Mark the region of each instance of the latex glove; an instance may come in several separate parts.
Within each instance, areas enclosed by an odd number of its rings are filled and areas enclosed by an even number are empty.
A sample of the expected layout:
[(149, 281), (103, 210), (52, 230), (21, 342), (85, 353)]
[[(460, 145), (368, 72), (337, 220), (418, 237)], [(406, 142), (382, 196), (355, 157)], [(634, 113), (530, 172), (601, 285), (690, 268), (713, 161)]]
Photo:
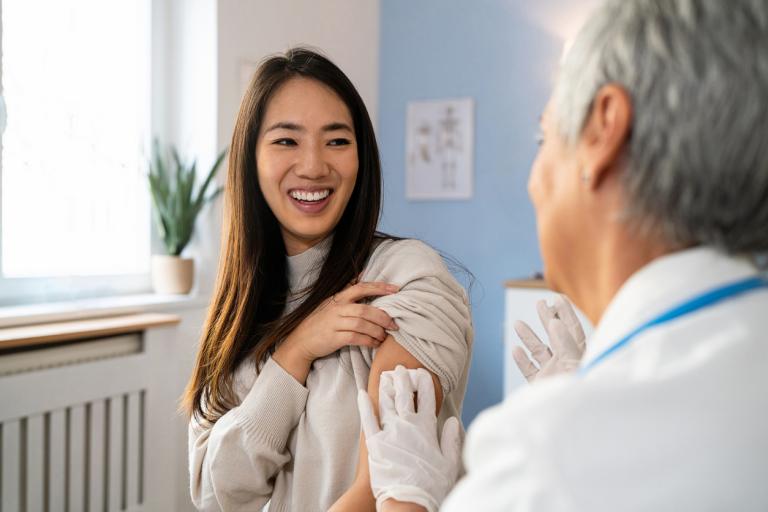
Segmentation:
[[(361, 422), (367, 445), (371, 485), (379, 511), (385, 501), (389, 499), (421, 505), (431, 512), (436, 511), (458, 478), (460, 466), (461, 444), (459, 420), (455, 417), (449, 418), (444, 425), (441, 437), (438, 441), (435, 393), (432, 377), (425, 369), (407, 370), (401, 365), (393, 371), (382, 372), (380, 380), (379, 397), (380, 428), (369, 397), (363, 389), (358, 392), (358, 400)], [(414, 392), (417, 392), (418, 405), (414, 408)]]
[[(528, 325), (521, 321), (515, 321), (514, 329), (530, 353), (531, 359), (523, 348), (518, 346), (513, 349), (513, 357), (523, 376), (530, 382), (545, 377), (575, 370), (578, 366), (586, 347), (584, 331), (573, 308), (568, 300), (562, 295), (558, 295), (553, 302), (553, 306), (548, 306), (544, 300), (537, 302), (537, 312), (544, 328), (549, 338), (549, 346), (542, 342)], [(534, 364), (534, 359), (538, 365)]]

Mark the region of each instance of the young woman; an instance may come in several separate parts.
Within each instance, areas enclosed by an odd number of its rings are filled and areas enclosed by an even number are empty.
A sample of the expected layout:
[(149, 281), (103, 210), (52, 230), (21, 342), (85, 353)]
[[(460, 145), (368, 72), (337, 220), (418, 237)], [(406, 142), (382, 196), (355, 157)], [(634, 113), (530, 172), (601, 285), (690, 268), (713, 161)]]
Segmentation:
[(271, 511), (374, 510), (364, 443), (360, 444), (360, 423), (356, 403), (358, 388), (377, 394), (379, 374), (400, 364), (428, 369), (433, 376), (441, 419), (459, 414), (465, 389), (472, 342), (471, 318), (466, 294), (447, 269), (439, 255), (420, 241), (396, 239), (376, 232), (381, 200), (381, 170), (373, 128), (363, 101), (347, 77), (325, 57), (305, 49), (295, 49), (262, 63), (243, 99), (232, 138), (226, 192), (226, 226), (218, 284), (203, 333), (196, 364), (185, 395), (185, 406), (190, 415), (189, 454), (192, 500), (200, 510), (258, 510), (269, 502)]

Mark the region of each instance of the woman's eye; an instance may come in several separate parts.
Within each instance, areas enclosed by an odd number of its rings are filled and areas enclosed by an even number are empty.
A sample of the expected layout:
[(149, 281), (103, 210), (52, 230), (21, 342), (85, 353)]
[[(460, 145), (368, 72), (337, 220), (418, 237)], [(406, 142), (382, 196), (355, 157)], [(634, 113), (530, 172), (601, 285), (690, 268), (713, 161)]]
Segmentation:
[(544, 143), (544, 137), (543, 132), (540, 131), (536, 133), (534, 137), (536, 144), (540, 146)]
[(351, 144), (349, 139), (341, 138), (336, 138), (338, 139), (333, 139), (329, 141), (328, 145), (333, 146), (338, 146), (347, 145)]
[(297, 145), (296, 141), (292, 139), (288, 138), (283, 138), (273, 141), (273, 144), (277, 145), (288, 146), (293, 146)]

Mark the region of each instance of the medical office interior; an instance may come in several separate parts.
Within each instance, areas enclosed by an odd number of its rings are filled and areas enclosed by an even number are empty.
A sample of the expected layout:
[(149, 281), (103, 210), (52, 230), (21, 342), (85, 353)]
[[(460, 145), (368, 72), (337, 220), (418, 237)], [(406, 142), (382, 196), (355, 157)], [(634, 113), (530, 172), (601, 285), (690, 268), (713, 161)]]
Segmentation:
[[(187, 419), (177, 408), (190, 373), (218, 270), (223, 198), (214, 194), (224, 183), (226, 159), (214, 175), (182, 255), (194, 263), (179, 270), (162, 257), (172, 249), (159, 232), (148, 175), (157, 150), (170, 170), (175, 164), (167, 149), (175, 147), (185, 168), (197, 161), (197, 188), (230, 142), (240, 100), (261, 59), (299, 44), (321, 50), (349, 76), (365, 101), (377, 134), (383, 170), (383, 208), (380, 230), (400, 236), (420, 239), (451, 258), (456, 277), (469, 290), (474, 330), (469, 380), (462, 413), (464, 425), (525, 382), (511, 360), (511, 346), (517, 344), (510, 322), (521, 318), (538, 330), (535, 301), (551, 295), (537, 277), (542, 270), (533, 209), (527, 194), (528, 173), (535, 155), (538, 119), (552, 88), (559, 59), (583, 18), (597, 2), (584, 0), (282, 0), (278, 2), (233, 0), (2, 0), (2, 90), (7, 120), (3, 134), (0, 249), (0, 510), (191, 510), (187, 461)], [(186, 272), (193, 276), (187, 286), (167, 281)], [(419, 182), (420, 165), (434, 175)]]

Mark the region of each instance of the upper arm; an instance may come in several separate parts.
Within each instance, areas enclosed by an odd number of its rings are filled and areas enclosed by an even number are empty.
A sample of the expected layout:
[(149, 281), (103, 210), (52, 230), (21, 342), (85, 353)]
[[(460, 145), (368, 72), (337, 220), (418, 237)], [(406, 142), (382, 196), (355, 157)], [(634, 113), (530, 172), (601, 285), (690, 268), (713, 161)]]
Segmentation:
[[(398, 330), (392, 331), (377, 350), (372, 361), (367, 386), (375, 411), (378, 416), (379, 384), (381, 373), (402, 365), (408, 369), (424, 368), (429, 371), (434, 383), (436, 407), (435, 414), (439, 413), (445, 395), (457, 389), (467, 370), (471, 351), (472, 335), (471, 315), (466, 293), (450, 273), (437, 253), (421, 242), (405, 240), (382, 245), (361, 280), (387, 282), (401, 286), (398, 293), (374, 299), (370, 304), (386, 312), (398, 324)], [(366, 445), (361, 433), (360, 456), (355, 486), (368, 492), (371, 498)]]
[[(368, 381), (368, 392), (371, 397), (375, 409), (378, 415), (378, 404), (379, 384), (381, 373), (385, 371), (393, 370), (396, 366), (401, 365), (409, 369), (426, 368), (418, 359), (401, 345), (390, 335), (389, 335), (377, 350), (372, 362), (371, 369)], [(438, 414), (442, 403), (443, 393), (438, 376), (434, 373), (430, 371), (433, 381), (435, 390), (437, 409), (434, 414)]]
[[(377, 415), (378, 415), (379, 391), (380, 374), (385, 371), (392, 370), (398, 365), (402, 365), (410, 369), (425, 368), (419, 360), (389, 335), (379, 347), (373, 359), (368, 381), (367, 390)], [(368, 496), (368, 508), (371, 510), (375, 509), (375, 500), (371, 492), (367, 456), (367, 448), (361, 431), (359, 458), (355, 482), (352, 489), (346, 494), (351, 495), (357, 493)], [(433, 381), (435, 390), (436, 408), (435, 415), (439, 412), (443, 398), (443, 393), (438, 376), (430, 371)], [(342, 499), (335, 506), (334, 511), (341, 511), (351, 509), (342, 505)], [(357, 501), (355, 510), (363, 510)], [(345, 494), (344, 500), (349, 498)]]
[(415, 241), (405, 241), (391, 244), (379, 254), (364, 277), (368, 280), (386, 281), (401, 286), (396, 294), (375, 298), (370, 304), (388, 313), (398, 326), (398, 330), (390, 331), (393, 339), (386, 341), (374, 359), (372, 377), (377, 379), (377, 373), (394, 368), (398, 363), (408, 367), (423, 367), (439, 378), (436, 387), (443, 394), (447, 394), (460, 387), (465, 378), (471, 353), (472, 335), (471, 313), (466, 293), (447, 268), (439, 254), (421, 242)]
[[(373, 359), (369, 376), (367, 388), (368, 393), (371, 398), (375, 413), (378, 415), (379, 393), (379, 380), (382, 372), (395, 369), (398, 364), (410, 369), (425, 368), (416, 358), (389, 335), (377, 350)], [(341, 498), (331, 508), (331, 512), (362, 511), (367, 510), (372, 511), (376, 510), (374, 497), (371, 490), (370, 477), (368, 466), (368, 452), (362, 431), (361, 433), (358, 466), (353, 484)], [(430, 372), (435, 388), (436, 408), (435, 415), (439, 412), (442, 402), (443, 394), (439, 379), (434, 373)]]

